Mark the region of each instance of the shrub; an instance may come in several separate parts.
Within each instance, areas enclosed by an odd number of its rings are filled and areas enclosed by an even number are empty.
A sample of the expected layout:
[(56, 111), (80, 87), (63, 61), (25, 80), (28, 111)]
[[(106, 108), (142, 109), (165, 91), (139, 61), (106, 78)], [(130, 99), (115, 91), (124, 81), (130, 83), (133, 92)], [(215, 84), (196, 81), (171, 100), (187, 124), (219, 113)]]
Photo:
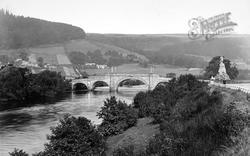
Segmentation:
[(150, 116), (154, 118), (156, 123), (160, 123), (161, 122), (170, 115), (171, 110), (175, 105), (179, 99), (181, 99), (194, 90), (206, 88), (206, 83), (201, 82), (197, 80), (195, 76), (194, 76), (190, 74), (186, 75), (182, 75), (177, 79), (173, 79), (169, 82), (164, 85), (160, 85), (156, 87), (153, 91), (141, 92), (138, 93), (134, 98), (133, 107), (137, 109), (138, 109), (138, 113), (139, 117), (145, 117)]
[(15, 147), (14, 151), (9, 153), (10, 156), (28, 156), (28, 154), (22, 150), (16, 149)]
[(125, 130), (135, 125), (137, 121), (137, 112), (132, 106), (128, 106), (126, 103), (116, 99), (113, 95), (110, 99), (106, 99), (106, 101), (104, 101), (104, 105), (101, 109), (97, 114), (98, 117), (102, 119), (103, 119), (103, 121), (99, 127), (100, 132), (105, 136), (115, 135), (120, 133)]
[(114, 150), (113, 152), (113, 156), (133, 156), (134, 154), (134, 146), (131, 145), (123, 148), (121, 148), (121, 147)]
[(141, 152), (137, 152), (136, 154), (135, 149), (136, 148), (132, 145), (131, 145), (124, 147), (120, 147), (114, 150), (112, 155), (115, 156), (146, 156), (146, 153), (142, 151)]
[(74, 155), (78, 156), (83, 155), (89, 156), (96, 155), (103, 155), (104, 153), (105, 145), (105, 141), (102, 135), (97, 131), (96, 127), (91, 124), (90, 120), (89, 120), (84, 117), (79, 117), (77, 118), (66, 115), (60, 122), (56, 127), (51, 128), (52, 134), (48, 136), (49, 143), (45, 145), (45, 151), (43, 152), (38, 153), (37, 156), (50, 155), (58, 155), (63, 156)]
[(222, 102), (222, 97), (219, 92), (213, 92), (211, 93), (206, 90), (198, 89), (199, 90), (194, 90), (188, 94), (182, 99), (178, 101), (171, 112), (168, 119), (162, 122), (160, 126), (161, 130), (161, 134), (157, 135), (154, 139), (151, 140), (147, 149), (147, 154), (165, 155), (200, 156), (200, 155), (207, 156), (214, 155), (222, 152), (226, 149), (223, 147), (232, 147), (238, 144), (241, 138), (241, 134), (246, 126), (249, 126), (249, 117), (247, 114), (243, 113), (235, 108), (234, 104), (230, 104), (228, 107), (224, 108)]

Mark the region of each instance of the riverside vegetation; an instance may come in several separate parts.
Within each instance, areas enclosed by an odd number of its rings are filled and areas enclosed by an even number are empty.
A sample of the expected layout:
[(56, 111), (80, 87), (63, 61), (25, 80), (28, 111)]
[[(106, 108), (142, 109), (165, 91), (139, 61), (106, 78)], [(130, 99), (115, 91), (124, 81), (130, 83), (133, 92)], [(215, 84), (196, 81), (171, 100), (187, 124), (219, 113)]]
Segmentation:
[[(194, 75), (183, 75), (178, 78), (174, 79), (167, 83), (157, 86), (153, 91), (141, 92), (136, 95), (132, 105), (128, 105), (124, 102), (117, 100), (114, 96), (106, 100), (103, 107), (97, 114), (104, 121), (98, 126), (93, 125), (90, 121), (83, 117), (78, 118), (67, 116), (59, 122), (57, 126), (51, 129), (53, 133), (47, 137), (49, 141), (45, 146), (45, 150), (39, 153), (33, 154), (33, 156), (54, 155), (73, 155), (77, 156), (84, 155), (106, 155), (107, 148), (106, 143), (107, 138), (121, 133), (131, 127), (135, 125), (138, 118), (149, 117), (153, 118), (153, 124), (160, 124), (160, 133), (156, 135), (150, 140), (148, 145), (145, 150), (138, 152), (134, 151), (133, 145), (118, 148), (114, 150), (112, 155), (117, 156), (145, 155), (164, 156), (208, 156), (225, 154), (229, 148), (238, 147), (239, 144), (243, 144), (244, 132), (250, 125), (249, 121), (250, 117), (246, 112), (237, 109), (235, 103), (223, 103), (223, 99), (222, 94), (218, 90), (210, 88), (207, 83), (198, 81)], [(14, 156), (20, 155), (26, 156), (25, 151), (16, 149), (9, 155)], [(234, 148), (236, 154), (240, 148)]]
[(0, 70), (0, 110), (3, 110), (11, 108), (29, 106), (27, 105), (32, 105), (35, 101), (40, 100), (44, 100), (56, 97), (62, 94), (71, 89), (70, 83), (62, 77), (60, 73), (45, 70), (37, 74), (32, 74), (29, 69), (25, 68), (20, 68), (12, 66), (7, 66)]

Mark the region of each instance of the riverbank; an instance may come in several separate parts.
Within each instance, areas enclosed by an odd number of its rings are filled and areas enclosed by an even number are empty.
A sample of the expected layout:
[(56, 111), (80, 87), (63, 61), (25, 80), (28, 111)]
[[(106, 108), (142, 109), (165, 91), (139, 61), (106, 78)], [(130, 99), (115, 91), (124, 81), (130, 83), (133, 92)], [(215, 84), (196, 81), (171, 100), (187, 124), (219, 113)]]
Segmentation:
[[(234, 103), (238, 110), (248, 113), (250, 116), (250, 102), (248, 99), (247, 94), (241, 91), (237, 90), (216, 87), (215, 89), (220, 90), (223, 96), (223, 104), (226, 106), (231, 103)], [(243, 132), (245, 137), (242, 141), (246, 141), (246, 144), (243, 144), (239, 146), (241, 147), (237, 147), (230, 149), (228, 149), (228, 153), (234, 156), (249, 156), (250, 154), (250, 127), (246, 127), (245, 131)], [(236, 148), (239, 148), (239, 153), (236, 155), (234, 155), (234, 151), (236, 151)]]
[(154, 135), (159, 133), (160, 132), (159, 128), (159, 124), (152, 124), (153, 119), (151, 118), (141, 118), (139, 119), (138, 120), (136, 126), (130, 128), (125, 131), (121, 134), (110, 137), (107, 140), (107, 149), (106, 154), (107, 156), (112, 155), (112, 152), (116, 149), (120, 147), (126, 147), (130, 145), (133, 145), (135, 148), (135, 153), (145, 150), (146, 147), (149, 141)]
[[(160, 133), (159, 126), (159, 124), (154, 124), (152, 123), (153, 119), (151, 118), (139, 118), (136, 125), (128, 129), (122, 133), (121, 134), (110, 137), (107, 140), (107, 150), (106, 154), (111, 155), (114, 150), (120, 148), (125, 148), (131, 146), (134, 148), (134, 153), (138, 153), (141, 151), (145, 151), (146, 147), (148, 144), (150, 139), (152, 139), (155, 135)], [(247, 95), (244, 93), (240, 91), (223, 88), (215, 87), (214, 86), (213, 90), (217, 90), (220, 91), (223, 97), (223, 106), (227, 106), (231, 103), (235, 103), (237, 109), (241, 111), (250, 113), (250, 101), (247, 100)], [(250, 155), (250, 128), (246, 127), (244, 132), (243, 132), (245, 137), (242, 141), (239, 146), (228, 149), (227, 150), (227, 155), (234, 156), (246, 156)], [(239, 151), (237, 154), (235, 153), (238, 149)]]

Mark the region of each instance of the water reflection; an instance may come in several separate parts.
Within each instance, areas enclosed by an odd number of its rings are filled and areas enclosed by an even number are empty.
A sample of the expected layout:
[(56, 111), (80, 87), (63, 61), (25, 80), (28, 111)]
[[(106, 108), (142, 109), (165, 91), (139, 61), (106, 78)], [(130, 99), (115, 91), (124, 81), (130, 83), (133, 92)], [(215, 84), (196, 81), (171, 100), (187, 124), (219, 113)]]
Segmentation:
[(96, 124), (98, 124), (102, 121), (96, 116), (96, 112), (98, 112), (103, 105), (103, 101), (107, 98), (114, 95), (119, 99), (128, 103), (131, 103), (132, 100), (137, 91), (122, 92), (116, 93), (111, 93), (107, 92), (84, 92), (75, 94), (75, 93), (70, 94), (63, 98), (59, 101), (55, 103), (51, 102), (44, 105), (39, 104), (39, 103), (32, 107), (19, 108), (14, 110), (11, 110), (0, 112), (0, 155), (3, 156), (8, 155), (8, 152), (13, 151), (14, 148), (18, 148), (23, 149), (29, 153), (34, 153), (43, 150), (43, 145), (46, 141), (46, 135), (50, 133), (50, 126), (56, 126), (59, 119), (63, 117), (63, 115), (68, 113), (75, 116), (84, 116), (89, 119)]

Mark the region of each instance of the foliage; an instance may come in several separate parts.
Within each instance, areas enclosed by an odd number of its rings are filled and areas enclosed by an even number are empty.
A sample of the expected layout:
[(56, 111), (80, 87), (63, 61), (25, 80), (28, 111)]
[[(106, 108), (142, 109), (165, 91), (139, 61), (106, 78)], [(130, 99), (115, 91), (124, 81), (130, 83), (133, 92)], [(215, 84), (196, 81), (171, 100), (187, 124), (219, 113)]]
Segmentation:
[(52, 71), (45, 70), (37, 74), (33, 74), (31, 77), (30, 84), (28, 88), (29, 97), (50, 97), (54, 97), (63, 93), (67, 91), (70, 87), (69, 82), (66, 81), (59, 73)]
[(147, 149), (147, 155), (179, 155), (188, 156), (192, 155), (197, 156), (201, 155), (208, 156), (225, 151), (225, 147), (231, 147), (237, 145), (242, 137), (242, 133), (245, 127), (249, 126), (249, 115), (246, 114), (236, 109), (235, 104), (230, 104), (225, 107), (222, 101), (222, 95), (217, 91), (211, 92), (206, 83), (201, 82), (191, 75), (183, 75), (178, 78), (172, 80), (164, 86), (162, 85), (155, 88), (152, 92), (140, 93), (137, 94), (134, 99), (133, 107), (139, 109), (139, 115), (142, 111), (144, 116), (150, 116), (154, 117), (155, 122), (160, 123), (161, 133), (151, 140)]
[(85, 37), (85, 32), (81, 28), (73, 26), (67, 24), (51, 22), (43, 20), (32, 18), (20, 16), (16, 16), (12, 14), (8, 11), (0, 10), (0, 47), (5, 48), (20, 48), (40, 45), (43, 44), (64, 43), (62, 42), (67, 41), (74, 39), (81, 39)]
[(239, 143), (242, 137), (242, 133), (245, 127), (249, 126), (249, 115), (246, 114), (236, 109), (235, 104), (231, 104), (224, 106), (222, 100), (222, 95), (217, 91), (210, 92), (210, 89), (206, 83), (198, 81), (193, 75), (182, 75), (176, 79), (175, 78), (166, 84), (157, 86), (152, 92), (140, 92), (134, 97), (133, 107), (137, 109), (140, 117), (150, 116), (154, 118), (155, 122), (160, 124), (161, 133), (151, 140), (147, 149), (147, 155), (179, 155), (188, 156), (192, 155), (197, 156), (201, 155), (208, 156), (222, 152), (227, 148), (235, 146)]
[(89, 76), (87, 72), (85, 71), (83, 72), (81, 72), (82, 78), (88, 78)]
[(59, 95), (67, 91), (70, 87), (70, 86), (69, 82), (64, 79), (60, 74), (60, 73), (49, 71), (43, 71), (37, 74), (33, 74), (26, 68), (20, 68), (11, 66), (7, 66), (0, 71), (0, 98), (5, 100), (6, 101), (14, 101), (18, 102), (18, 106), (23, 106), (27, 104), (28, 103), (41, 98), (54, 97)]
[(28, 61), (28, 54), (25, 49), (20, 49), (18, 52), (18, 54), (19, 58), (25, 61)]
[(129, 145), (125, 147), (120, 147), (114, 150), (112, 155), (115, 156), (146, 156), (146, 153), (142, 151), (136, 153), (135, 151), (135, 147), (133, 145)]
[(86, 62), (89, 62), (89, 60), (88, 56), (81, 52), (75, 51), (73, 51), (68, 54), (70, 55), (68, 55), (71, 62), (76, 65), (85, 65)]
[[(248, 123), (246, 114), (243, 114), (237, 110), (231, 105), (224, 110), (221, 107), (218, 111), (216, 107), (211, 105), (215, 99), (219, 100), (217, 104), (219, 104), (221, 99), (217, 99), (217, 93), (214, 93), (212, 100), (208, 108), (201, 110), (199, 106), (191, 107), (192, 109), (186, 113), (174, 112), (169, 121), (166, 121), (161, 124), (161, 133), (151, 140), (147, 148), (147, 154), (156, 154), (160, 156), (167, 155), (179, 155), (188, 156), (192, 155), (197, 156), (202, 155), (206, 156), (215, 155), (219, 155), (224, 152), (228, 148), (237, 145), (242, 137), (241, 133)], [(181, 108), (183, 111), (188, 109), (184, 108)]]
[(138, 111), (139, 117), (143, 117), (150, 116), (154, 117), (156, 123), (157, 122), (161, 122), (163, 119), (168, 117), (171, 110), (175, 105), (177, 100), (180, 99), (189, 93), (189, 92), (198, 88), (202, 88), (206, 86), (205, 83), (198, 81), (194, 76), (189, 74), (190, 75), (182, 75), (177, 79), (172, 79), (171, 81), (164, 85), (160, 85), (156, 87), (153, 91), (141, 92), (138, 93), (134, 98), (133, 106), (138, 109)]
[(144, 61), (143, 62), (139, 62), (139, 66), (145, 68), (147, 68), (149, 66), (148, 62)]
[(28, 69), (22, 68), (18, 68), (10, 66), (6, 67), (0, 71), (0, 96), (2, 99), (13, 100), (17, 100), (22, 101), (27, 99), (25, 99), (27, 96), (27, 91), (26, 89), (29, 85), (28, 86), (29, 78), (28, 74), (29, 75), (31, 74)]
[(92, 63), (101, 64), (105, 64), (106, 62), (106, 60), (104, 59), (102, 54), (100, 50), (98, 49), (92, 52), (88, 51), (87, 55), (89, 59), (90, 62)]
[(44, 61), (42, 57), (38, 57), (37, 60), (38, 65), (39, 67), (43, 67), (44, 65)]
[(11, 61), (12, 61), (10, 57), (6, 55), (0, 55), (0, 61), (2, 64), (6, 64)]
[(133, 156), (134, 154), (134, 146), (131, 145), (123, 148), (121, 148), (121, 147), (114, 150), (113, 152), (113, 156)]
[(176, 77), (176, 73), (168, 73), (167, 72), (166, 77), (172, 78), (175, 78)]
[(52, 134), (48, 136), (49, 143), (45, 145), (45, 149), (44, 151), (37, 154), (42, 156), (49, 155), (56, 155), (65, 156), (72, 155), (79, 156), (84, 155), (88, 156), (97, 155), (97, 156), (104, 155), (105, 143), (105, 141), (102, 135), (97, 131), (96, 127), (91, 124), (90, 120), (89, 120), (84, 117), (77, 117), (79, 118), (68, 116), (70, 115), (65, 115), (64, 117), (59, 123), (56, 127), (51, 127)]
[[(210, 78), (212, 76), (216, 76), (218, 72), (219, 68), (220, 60), (220, 56), (217, 56), (215, 57), (210, 61), (208, 66), (206, 67), (206, 71), (204, 75), (205, 75), (206, 78)], [(224, 59), (223, 63), (224, 62), (227, 73), (232, 80), (236, 78), (239, 74), (239, 72), (237, 68), (235, 67), (237, 66), (232, 65), (231, 61), (227, 59)]]
[(137, 111), (130, 106), (129, 107), (126, 103), (116, 99), (114, 96), (113, 96), (108, 99), (107, 98), (105, 102), (104, 100), (104, 105), (101, 109), (97, 114), (97, 116), (103, 120), (99, 127), (99, 131), (105, 136), (109, 136), (118, 134), (131, 127), (135, 125), (137, 121)]
[(14, 151), (9, 153), (10, 156), (28, 156), (28, 154), (22, 150), (16, 149), (15, 147)]
[[(127, 35), (113, 35), (105, 34), (107, 35), (99, 34), (90, 34), (89, 36), (92, 40), (103, 43), (119, 47), (143, 55), (148, 58), (151, 63), (158, 64), (168, 64), (177, 66), (188, 67), (186, 68), (194, 67), (198, 67), (203, 68), (207, 66), (206, 58), (216, 56), (225, 56), (232, 59), (243, 58), (246, 62), (247, 58), (246, 56), (250, 52), (246, 48), (242, 48), (242, 44), (247, 45), (244, 37), (235, 38), (233, 37), (223, 38), (219, 38), (212, 40), (208, 42), (203, 40), (196, 40), (196, 42), (190, 42), (187, 40), (183, 40), (186, 35), (171, 36), (167, 35), (166, 36), (158, 35), (133, 35), (135, 36)], [(165, 44), (170, 43), (172, 44)]]
[[(94, 51), (88, 51), (85, 55), (83, 52), (77, 51), (73, 51), (68, 54), (69, 58), (73, 64), (78, 65), (84, 65), (87, 63), (106, 64), (109, 66), (117, 66), (121, 65), (125, 63), (133, 63), (137, 62), (136, 60), (138, 59), (137, 56), (133, 55), (134, 54), (129, 54), (125, 56), (116, 51), (108, 51), (103, 54), (102, 54), (101, 50), (97, 49)], [(90, 68), (89, 66), (88, 68)]]

